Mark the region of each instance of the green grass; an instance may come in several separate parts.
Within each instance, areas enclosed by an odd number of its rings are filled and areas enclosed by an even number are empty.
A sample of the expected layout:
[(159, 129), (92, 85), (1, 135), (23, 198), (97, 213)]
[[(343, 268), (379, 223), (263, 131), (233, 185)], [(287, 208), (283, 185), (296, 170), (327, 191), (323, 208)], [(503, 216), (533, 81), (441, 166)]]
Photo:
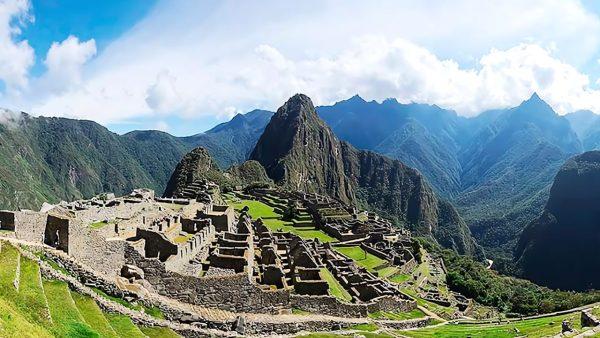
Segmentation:
[(186, 242), (193, 237), (193, 234), (188, 234), (186, 235), (179, 235), (173, 239), (173, 242), (177, 244), (184, 243)]
[(3, 299), (0, 299), (0, 337), (9, 338), (49, 338), (54, 336), (43, 326), (31, 323), (23, 316), (22, 312), (18, 310), (11, 304)]
[(175, 338), (180, 337), (178, 334), (169, 328), (163, 327), (148, 327), (140, 326), (139, 328), (147, 337), (152, 338)]
[(385, 268), (377, 270), (378, 276), (381, 278), (387, 278), (393, 275), (399, 271), (399, 269), (395, 266), (390, 266)]
[(415, 298), (419, 306), (422, 306), (431, 311), (444, 318), (447, 318), (455, 313), (455, 309), (451, 307), (445, 307), (432, 302), (427, 301), (419, 297), (418, 293), (414, 290), (406, 288), (402, 288), (401, 291)]
[(407, 274), (396, 274), (398, 275), (394, 275), (388, 278), (389, 281), (400, 284), (410, 279), (411, 277), (411, 275)]
[(19, 254), (17, 250), (11, 245), (3, 241), (1, 245), (0, 258), (0, 296), (7, 296), (11, 297), (15, 295), (16, 291), (13, 285), (16, 275)]
[(91, 289), (103, 297), (120, 304), (124, 306), (133, 310), (139, 311), (143, 311), (149, 315), (159, 319), (165, 319), (164, 315), (160, 309), (156, 307), (147, 307), (143, 305), (139, 304), (135, 304), (128, 302), (121, 298), (109, 295), (100, 289), (93, 287)]
[(520, 337), (524, 336), (532, 338), (551, 336), (555, 335), (561, 332), (561, 326), (563, 319), (569, 319), (575, 329), (580, 330), (579, 312), (571, 314), (544, 318), (532, 319), (506, 324), (448, 324), (432, 328), (427, 328), (411, 331), (398, 331), (401, 335), (418, 338), (425, 337), (436, 337), (440, 338), (461, 337), (484, 338), (499, 338)]
[(329, 285), (329, 292), (331, 295), (348, 302), (352, 300), (351, 296), (335, 278), (327, 268), (322, 268), (320, 272), (323, 279), (326, 280)]
[(53, 269), (58, 271), (65, 275), (71, 275), (68, 271), (53, 260), (46, 256), (41, 251), (36, 253), (36, 257), (37, 255), (41, 260), (50, 265)]
[(298, 336), (304, 338), (330, 338), (351, 337), (356, 337), (356, 335), (363, 336), (366, 338), (391, 338), (392, 336), (382, 333), (377, 333), (366, 331), (360, 331), (350, 334), (342, 334), (320, 333), (314, 333), (306, 335)]
[(253, 219), (262, 218), (265, 225), (272, 231), (276, 231), (282, 229), (283, 231), (293, 233), (305, 239), (319, 239), (322, 243), (338, 241), (336, 239), (328, 235), (324, 232), (313, 227), (294, 227), (291, 222), (286, 222), (281, 219), (282, 215), (275, 212), (273, 208), (259, 201), (253, 200), (245, 200), (232, 201), (228, 202), (239, 212), (247, 205), (249, 208), (249, 214)]
[(296, 308), (292, 308), (292, 314), (297, 315), (308, 315), (311, 313), (307, 311), (306, 311)]
[(133, 323), (129, 317), (120, 314), (108, 313), (104, 315), (108, 321), (113, 329), (120, 337), (135, 338), (146, 338), (145, 334)]
[(387, 320), (406, 320), (411, 319), (422, 318), (427, 315), (418, 309), (414, 309), (407, 312), (390, 312), (380, 311), (368, 314), (368, 318)]
[(356, 330), (362, 331), (371, 332), (378, 330), (378, 326), (376, 324), (370, 323), (366, 323), (364, 324), (358, 324), (351, 327), (351, 329)]
[(44, 280), (43, 285), (53, 323), (52, 331), (59, 337), (99, 337), (99, 334), (86, 324), (82, 316), (79, 312), (72, 298), (67, 284), (61, 281), (54, 281)]
[(113, 337), (118, 338), (117, 334), (112, 328), (101, 310), (92, 298), (79, 294), (75, 292), (71, 292), (71, 296), (73, 299), (77, 308), (87, 324), (94, 330), (99, 333), (103, 337)]
[(89, 227), (93, 229), (100, 229), (112, 223), (113, 222), (98, 221), (96, 222), (91, 223)]
[(368, 270), (374, 272), (375, 268), (385, 263), (385, 261), (365, 251), (361, 248), (357, 246), (350, 247), (335, 247), (334, 249), (352, 259), (360, 266), (364, 267)]
[(47, 307), (39, 269), (39, 265), (35, 262), (25, 257), (21, 257), (20, 268), (20, 284), (17, 303), (22, 310), (30, 317), (33, 322), (46, 325), (50, 323), (50, 314)]

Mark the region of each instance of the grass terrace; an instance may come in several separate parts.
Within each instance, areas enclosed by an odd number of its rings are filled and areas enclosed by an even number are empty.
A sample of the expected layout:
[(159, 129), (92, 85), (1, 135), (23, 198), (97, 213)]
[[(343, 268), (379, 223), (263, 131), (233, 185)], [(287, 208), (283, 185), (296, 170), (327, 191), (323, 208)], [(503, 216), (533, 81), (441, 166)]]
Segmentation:
[(278, 213), (271, 207), (260, 201), (243, 199), (235, 199), (228, 195), (228, 202), (235, 210), (239, 212), (246, 206), (248, 207), (250, 216), (254, 219), (261, 218), (266, 226), (272, 231), (276, 231), (282, 229), (283, 231), (293, 233), (305, 239), (318, 239), (322, 242), (333, 242), (338, 241), (324, 232), (313, 227), (294, 227), (291, 222), (286, 222), (282, 220), (282, 215)]
[[(17, 248), (6, 242), (0, 242), (0, 337), (106, 337), (110, 338), (121, 337), (177, 337), (176, 333), (167, 328), (143, 327), (139, 328), (126, 316), (104, 313), (92, 298), (70, 290), (67, 284), (61, 281), (42, 279), (39, 266), (36, 261), (21, 256)], [(145, 312), (158, 318), (164, 318), (159, 309), (135, 306), (119, 299), (121, 303)], [(14, 280), (20, 280), (16, 289)]]
[(344, 301), (350, 302), (352, 299), (351, 295), (343, 287), (335, 278), (327, 268), (321, 268), (321, 275), (324, 280), (326, 280), (329, 285), (329, 293), (334, 296)]
[(390, 312), (380, 311), (368, 314), (369, 318), (383, 320), (406, 320), (426, 317), (425, 313), (418, 309), (415, 309), (408, 312)]
[(367, 252), (358, 246), (352, 246), (350, 247), (335, 247), (335, 250), (354, 260), (358, 265), (364, 267), (371, 272), (375, 272), (376, 268), (386, 263), (387, 262)]
[(528, 337), (532, 338), (553, 336), (561, 333), (561, 326), (564, 319), (569, 320), (575, 329), (581, 332), (581, 327), (579, 318), (580, 314), (579, 311), (571, 314), (543, 318), (529, 319), (521, 321), (518, 320), (512, 323), (499, 324), (447, 324), (439, 326), (409, 331), (398, 331), (399, 334), (407, 337), (424, 338), (434, 337), (439, 338), (464, 337), (481, 338), (497, 338)]

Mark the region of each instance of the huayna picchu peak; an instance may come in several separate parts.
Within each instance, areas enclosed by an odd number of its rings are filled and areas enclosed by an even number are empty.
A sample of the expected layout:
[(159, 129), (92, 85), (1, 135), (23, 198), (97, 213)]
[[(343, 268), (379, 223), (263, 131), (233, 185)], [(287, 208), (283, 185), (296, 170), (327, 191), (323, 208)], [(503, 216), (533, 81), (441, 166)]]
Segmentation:
[(282, 186), (296, 190), (326, 194), (346, 203), (356, 203), (363, 205), (413, 229), (417, 233), (434, 238), (442, 245), (454, 249), (460, 253), (483, 257), (483, 253), (473, 240), (467, 227), (450, 203), (440, 200), (420, 173), (396, 160), (368, 151), (359, 150), (347, 143), (339, 141), (328, 126), (318, 116), (310, 98), (302, 94), (296, 94), (283, 105), (271, 119), (253, 151), (250, 158), (259, 162), (264, 166), (270, 178)]

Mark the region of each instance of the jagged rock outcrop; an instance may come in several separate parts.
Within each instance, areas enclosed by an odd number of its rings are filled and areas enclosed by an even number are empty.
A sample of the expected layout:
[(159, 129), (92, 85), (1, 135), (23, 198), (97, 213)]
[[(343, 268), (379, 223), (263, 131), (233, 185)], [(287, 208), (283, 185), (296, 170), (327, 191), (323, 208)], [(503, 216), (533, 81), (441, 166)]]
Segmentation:
[(263, 166), (257, 161), (250, 160), (238, 165), (233, 166), (226, 170), (225, 175), (231, 181), (233, 185), (247, 186), (252, 185), (269, 185), (273, 183), (273, 182), (268, 176)]
[(515, 253), (523, 276), (543, 285), (564, 289), (579, 289), (600, 288), (600, 217), (600, 151), (590, 151), (572, 158), (563, 165), (556, 176), (550, 192), (550, 197), (542, 214), (523, 231)]
[(299, 94), (293, 97), (284, 104), (271, 119), (251, 154), (250, 159), (256, 160), (264, 166), (269, 176), (275, 181), (286, 187), (296, 190), (311, 192), (326, 193), (345, 202), (353, 202), (355, 198), (349, 180), (344, 174), (341, 146), (339, 141), (328, 127), (317, 115), (311, 100), (307, 96)]
[(274, 183), (267, 175), (265, 170), (259, 162), (255, 161), (247, 161), (239, 165), (232, 166), (224, 172), (220, 170), (216, 162), (205, 148), (199, 147), (186, 154), (178, 164), (169, 181), (163, 195), (166, 197), (179, 196), (188, 187), (193, 183), (202, 180), (206, 180), (218, 184), (221, 188), (226, 190), (238, 186), (245, 187), (251, 185), (257, 185), (266, 186)]
[(258, 161), (264, 166), (269, 176), (277, 183), (289, 188), (312, 192), (324, 193), (346, 202), (356, 203), (376, 211), (400, 224), (405, 224), (418, 234), (435, 238), (439, 243), (458, 252), (483, 256), (481, 248), (475, 244), (465, 223), (461, 220), (456, 211), (449, 203), (439, 200), (429, 185), (420, 173), (396, 160), (368, 151), (359, 150), (347, 143), (339, 141), (328, 126), (318, 117), (310, 98), (298, 93), (287, 101), (272, 118), (251, 155), (251, 159)]
[(163, 195), (168, 197), (175, 196), (182, 192), (185, 188), (196, 181), (203, 179), (206, 179), (213, 182), (222, 182), (225, 178), (212, 158), (206, 149), (199, 147), (186, 154), (177, 166), (170, 179)]

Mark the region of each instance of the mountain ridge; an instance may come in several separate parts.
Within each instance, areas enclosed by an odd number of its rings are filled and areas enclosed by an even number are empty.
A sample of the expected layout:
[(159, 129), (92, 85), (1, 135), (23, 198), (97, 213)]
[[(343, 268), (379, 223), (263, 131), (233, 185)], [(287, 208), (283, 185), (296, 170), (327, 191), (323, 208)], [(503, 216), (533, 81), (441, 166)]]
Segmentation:
[(408, 167), (401, 162), (370, 151), (358, 150), (348, 143), (339, 140), (323, 120), (319, 118), (310, 98), (302, 94), (296, 94), (280, 107), (265, 129), (250, 157), (263, 165), (267, 173), (276, 183), (293, 189), (311, 192), (324, 193), (344, 201), (366, 206), (381, 214), (413, 229), (416, 233), (434, 238), (440, 243), (461, 253), (483, 256), (483, 253), (470, 236), (469, 230), (451, 205), (438, 199), (424, 178), (418, 171)]

